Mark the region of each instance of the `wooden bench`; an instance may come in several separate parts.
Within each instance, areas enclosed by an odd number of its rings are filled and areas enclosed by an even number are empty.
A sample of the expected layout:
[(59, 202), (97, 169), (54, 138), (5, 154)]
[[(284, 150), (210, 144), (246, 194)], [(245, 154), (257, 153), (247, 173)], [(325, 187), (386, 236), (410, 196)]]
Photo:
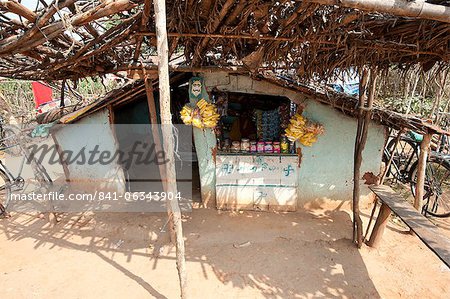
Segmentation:
[[(426, 246), (430, 249), (450, 268), (450, 240), (444, 236), (442, 234), (434, 224), (421, 214), (400, 195), (387, 186), (381, 185), (379, 186), (369, 186), (369, 187), (381, 201), (382, 203), (376, 222), (369, 240), (367, 244), (373, 247), (377, 247), (381, 239), (383, 233), (388, 221), (391, 211), (401, 218), (404, 222), (419, 238)], [(375, 204), (374, 210), (376, 207), (376, 202)]]

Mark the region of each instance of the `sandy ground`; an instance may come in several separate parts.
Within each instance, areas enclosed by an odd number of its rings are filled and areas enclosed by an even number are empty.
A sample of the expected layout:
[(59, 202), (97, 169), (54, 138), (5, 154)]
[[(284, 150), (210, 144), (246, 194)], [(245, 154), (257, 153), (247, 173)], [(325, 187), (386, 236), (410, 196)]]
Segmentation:
[[(323, 297), (362, 298), (450, 298), (450, 271), (414, 236), (402, 231), (401, 227), (391, 222), (385, 233), (383, 243), (379, 249), (364, 247), (359, 251), (350, 243), (351, 219), (348, 211), (319, 209), (285, 214), (250, 212), (237, 213), (203, 209), (198, 209), (184, 216), (184, 229), (190, 298), (300, 298)], [(13, 214), (11, 218), (0, 220), (0, 280), (1, 298), (179, 298), (179, 293), (174, 250), (168, 243), (168, 236), (164, 230), (165, 214), (144, 214), (104, 213), (91, 214), (63, 215), (60, 223), (52, 225), (45, 219), (33, 215)], [(364, 209), (365, 222), (370, 211)]]

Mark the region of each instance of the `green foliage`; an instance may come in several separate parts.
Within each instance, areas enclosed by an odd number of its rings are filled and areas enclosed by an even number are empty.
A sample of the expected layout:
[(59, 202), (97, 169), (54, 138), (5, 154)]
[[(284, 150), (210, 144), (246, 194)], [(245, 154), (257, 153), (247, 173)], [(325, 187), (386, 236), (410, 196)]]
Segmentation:
[[(420, 69), (413, 69), (406, 71), (396, 69), (392, 69), (386, 74), (380, 75), (377, 91), (377, 100), (379, 105), (390, 110), (396, 111), (400, 113), (404, 113), (413, 114), (425, 118), (430, 118), (434, 105), (434, 118), (437, 112), (448, 112), (448, 105), (450, 97), (450, 83), (443, 73), (438, 73), (442, 70), (435, 68), (424, 74)], [(442, 91), (439, 101), (439, 93), (441, 89)]]
[[(416, 114), (417, 115), (426, 116), (430, 115), (432, 109), (433, 103), (433, 99), (428, 97), (424, 99), (416, 95), (406, 99), (400, 96), (394, 97), (387, 97), (379, 99), (379, 100), (383, 107), (400, 113)], [(408, 106), (411, 108), (408, 110)]]
[[(0, 104), (0, 115), (6, 117), (8, 113), (8, 109), (14, 116), (22, 121), (26, 122), (35, 118), (36, 114), (34, 99), (31, 85), (32, 81), (4, 79), (0, 83), (0, 92), (3, 96), (4, 102), (0, 99), (1, 103)], [(77, 81), (76, 85), (72, 82), (67, 82), (73, 90), (81, 96), (85, 101), (90, 102), (94, 101), (111, 90), (118, 87), (119, 83), (114, 80), (104, 80), (102, 81), (100, 77), (89, 77), (78, 81)], [(53, 98), (57, 99), (61, 98), (61, 91), (62, 81), (56, 81), (51, 84), (53, 87)], [(76, 104), (80, 99), (76, 97), (70, 92), (66, 92), (64, 97), (71, 99), (72, 104)]]
[(100, 96), (118, 87), (120, 85), (116, 81), (112, 80), (102, 80), (98, 77), (88, 77), (78, 81), (76, 87), (76, 91), (85, 99), (90, 101), (94, 100)]
[(0, 82), (0, 92), (3, 96), (5, 103), (1, 103), (3, 108), (0, 112), (3, 117), (7, 117), (7, 110), (10, 110), (13, 115), (17, 117), (23, 118), (24, 122), (34, 117), (35, 113), (35, 108), (34, 99), (31, 86), (31, 81), (26, 81), (6, 79), (1, 81)]

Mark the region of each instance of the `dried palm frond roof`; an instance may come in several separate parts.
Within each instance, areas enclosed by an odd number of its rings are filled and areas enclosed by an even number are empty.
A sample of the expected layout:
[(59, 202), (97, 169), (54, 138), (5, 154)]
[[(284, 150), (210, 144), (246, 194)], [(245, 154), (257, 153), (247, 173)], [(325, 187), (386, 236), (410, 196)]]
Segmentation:
[[(313, 100), (332, 107), (341, 113), (347, 116), (354, 117), (358, 117), (358, 98), (343, 93), (334, 91), (332, 88), (320, 86), (302, 84), (286, 76), (277, 75), (272, 72), (265, 72), (261, 74), (253, 75), (253, 79), (264, 81), (270, 84), (292, 90), (296, 92), (300, 93)], [(84, 117), (110, 105), (116, 106), (142, 96), (146, 94), (145, 86), (142, 80), (136, 80), (113, 90), (89, 105), (82, 107), (75, 107), (56, 109), (38, 116), (37, 121), (40, 123), (48, 123), (56, 121), (63, 123), (72, 123), (77, 121)], [(406, 115), (384, 109), (380, 107), (375, 107), (372, 111), (372, 118), (376, 123), (399, 130), (408, 129), (422, 134), (433, 133), (450, 135), (450, 133), (424, 120), (411, 115)], [(172, 72), (170, 80), (172, 86), (178, 86), (189, 80), (192, 74), (184, 72)], [(248, 73), (243, 75), (252, 76), (252, 74)], [(155, 88), (158, 82), (153, 82)]]
[[(447, 1), (368, 0), (362, 1), (332, 0), (276, 1), (252, 0), (167, 0), (166, 4), (170, 52), (173, 58), (182, 56), (186, 68), (235, 66), (256, 72), (269, 69), (294, 69), (302, 78), (327, 77), (336, 70), (365, 65), (376, 65), (382, 69), (396, 64), (405, 68), (418, 63), (426, 70), (438, 63), (443, 69), (448, 67), (450, 55), (450, 8)], [(151, 68), (155, 66), (150, 57), (155, 55), (155, 28), (152, 0), (35, 0), (35, 6), (25, 6), (14, 0), (0, 0), (0, 11), (7, 12), (0, 14), (0, 76), (28, 79), (54, 80), (59, 79), (75, 79), (91, 75), (108, 73), (144, 66)], [(380, 5), (371, 8), (378, 1)]]

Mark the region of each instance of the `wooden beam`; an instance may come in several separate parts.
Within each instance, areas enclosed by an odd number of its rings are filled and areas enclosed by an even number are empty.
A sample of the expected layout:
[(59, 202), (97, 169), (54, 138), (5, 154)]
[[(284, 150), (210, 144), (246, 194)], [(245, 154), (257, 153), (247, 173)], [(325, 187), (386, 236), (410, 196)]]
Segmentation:
[[(163, 150), (162, 143), (158, 126), (158, 122), (155, 101), (153, 93), (153, 84), (150, 76), (145, 77), (144, 81), (150, 117), (152, 136), (155, 147), (156, 152), (160, 152)], [(160, 177), (165, 191), (167, 188), (166, 181), (165, 183), (166, 172), (164, 164), (159, 164), (159, 169)]]
[(17, 1), (15, 0), (0, 0), (0, 10), (1, 10), (13, 13), (25, 18), (26, 19), (31, 22), (35, 22), (36, 18), (36, 13), (32, 11)]
[[(169, 70), (173, 72), (188, 73), (196, 73), (194, 72), (203, 73), (219, 72), (238, 73), (247, 73), (250, 71), (246, 68), (242, 67), (195, 67), (185, 66), (169, 65)], [(127, 71), (127, 77), (134, 79), (144, 79), (148, 76), (157, 74), (157, 67), (148, 65), (143, 68), (136, 66), (131, 66), (127, 68), (122, 69)]]
[(416, 195), (414, 201), (414, 206), (420, 213), (423, 206), (423, 199), (425, 191), (424, 189), (425, 185), (426, 173), (426, 167), (428, 154), (432, 138), (432, 134), (425, 134), (422, 141), (420, 145), (420, 151), (417, 174), (416, 183), (416, 191), (415, 189)]
[(372, 233), (368, 242), (367, 243), (368, 246), (377, 248), (382, 238), (382, 236), (384, 232), (384, 230), (387, 225), (391, 211), (387, 204), (383, 203), (382, 204), (380, 210), (373, 229)]
[[(145, 0), (143, 12), (141, 19), (140, 30), (146, 30), (146, 25), (148, 21), (150, 13), (151, 4), (151, 0)], [(137, 61), (139, 57), (141, 50), (143, 39), (144, 36), (138, 36), (133, 57), (133, 61)]]
[(334, 5), (342, 7), (352, 8), (372, 12), (385, 13), (398, 16), (433, 20), (448, 23), (450, 23), (450, 8), (443, 5), (437, 5), (428, 3), (423, 0), (410, 1), (404, 0), (304, 0), (310, 2), (325, 5)]
[[(312, 40), (305, 38), (297, 37), (299, 36), (293, 37), (289, 37), (262, 35), (257, 35), (253, 36), (249, 35), (231, 34), (223, 34), (201, 33), (183, 33), (171, 32), (167, 34), (169, 37), (190, 38), (212, 38), (235, 39), (262, 40), (276, 41), (280, 41), (295, 42), (293, 41), (302, 42), (319, 43), (321, 44), (336, 45), (336, 42), (323, 40), (317, 41)], [(156, 36), (156, 33), (152, 32), (139, 32), (134, 35), (141, 36)]]
[[(94, 20), (126, 10), (129, 10), (137, 5), (128, 0), (119, 0), (115, 1), (111, 0), (106, 0), (99, 5), (84, 12), (76, 15), (67, 20), (67, 24), (62, 21), (58, 21), (41, 28), (34, 34), (32, 36), (31, 40), (28, 32), (33, 32), (38, 29), (34, 27), (21, 36), (18, 35), (9, 37), (7, 41), (0, 41), (0, 54), (8, 55), (29, 50), (55, 38), (64, 32), (69, 24), (75, 27), (84, 25)], [(67, 1), (64, 4), (71, 2)]]
[(166, 14), (165, 0), (154, 0), (155, 22), (156, 26), (157, 40), (159, 86), (160, 112), (162, 128), (163, 144), (164, 150), (166, 154), (166, 158), (170, 161), (165, 164), (166, 168), (166, 192), (173, 195), (173, 199), (169, 200), (168, 207), (176, 237), (176, 256), (180, 287), (181, 294), (181, 298), (188, 298), (187, 291), (187, 280), (185, 256), (185, 249), (183, 235), (181, 216), (181, 212), (177, 197), (177, 188), (175, 164), (174, 141), (174, 136), (170, 106), (170, 94), (169, 71), (169, 55), (167, 31)]

